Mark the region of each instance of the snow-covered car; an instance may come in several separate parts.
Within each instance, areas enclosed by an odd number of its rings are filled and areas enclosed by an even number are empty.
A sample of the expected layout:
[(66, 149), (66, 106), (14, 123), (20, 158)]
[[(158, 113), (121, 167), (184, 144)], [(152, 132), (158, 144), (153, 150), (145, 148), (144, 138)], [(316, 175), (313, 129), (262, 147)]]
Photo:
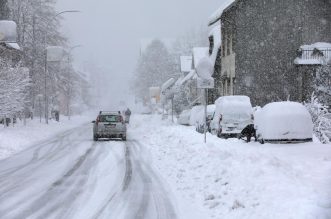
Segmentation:
[(245, 96), (224, 96), (219, 98), (215, 102), (216, 107), (214, 115), (210, 125), (211, 133), (216, 135), (219, 137), (238, 137), (243, 129), (248, 125), (253, 123), (253, 109), (249, 97)]
[(186, 126), (190, 125), (190, 118), (191, 110), (189, 109), (187, 110), (185, 110), (181, 112), (178, 118), (177, 123), (181, 125), (188, 125)]
[[(197, 116), (196, 131), (200, 133), (204, 133), (204, 116), (205, 118), (204, 112), (204, 108), (201, 112), (200, 110)], [(208, 105), (207, 108), (207, 131), (210, 131), (210, 123), (214, 114), (216, 106), (214, 104), (212, 105)]]
[(93, 125), (93, 137), (94, 141), (98, 141), (99, 138), (119, 138), (123, 140), (124, 141), (126, 140), (127, 132), (126, 124), (125, 123), (123, 117), (120, 112), (120, 111), (111, 112), (101, 111), (100, 112), (95, 121), (92, 121)]
[(196, 105), (198, 106), (194, 106), (191, 110), (190, 117), (190, 122), (189, 122), (191, 126), (196, 126), (196, 125), (198, 122), (200, 118), (200, 115), (203, 114), (204, 108), (204, 106), (202, 105)]
[(269, 142), (279, 143), (306, 142), (312, 141), (313, 135), (313, 128), (312, 119), (310, 114), (306, 108), (300, 103), (287, 101), (288, 102), (276, 102), (270, 103), (266, 105), (260, 110), (255, 113), (255, 119), (254, 123), (259, 141), (260, 143)]

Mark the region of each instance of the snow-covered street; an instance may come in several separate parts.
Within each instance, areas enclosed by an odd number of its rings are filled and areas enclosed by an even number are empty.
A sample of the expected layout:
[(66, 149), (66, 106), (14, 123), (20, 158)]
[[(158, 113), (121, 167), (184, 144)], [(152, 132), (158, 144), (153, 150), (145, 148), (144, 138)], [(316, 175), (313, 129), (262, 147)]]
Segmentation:
[(142, 144), (132, 139), (126, 143), (114, 141), (106, 141), (92, 142), (92, 126), (86, 124), (60, 134), (11, 157), (0, 162), (0, 212), (1, 218), (110, 218), (176, 218), (175, 210), (168, 192), (162, 181), (149, 165), (149, 158)]
[(180, 126), (169, 121), (162, 121), (159, 115), (134, 115), (128, 131), (128, 141), (124, 143), (120, 141), (92, 141), (92, 128), (90, 124), (81, 125), (52, 137), (0, 162), (0, 218), (110, 218), (256, 218), (319, 218), (326, 219), (331, 217), (331, 146), (317, 143), (293, 144), (261, 144), (253, 142), (248, 144), (236, 139), (223, 140), (213, 136), (208, 136), (208, 143), (204, 145), (202, 135), (195, 132), (193, 127)]

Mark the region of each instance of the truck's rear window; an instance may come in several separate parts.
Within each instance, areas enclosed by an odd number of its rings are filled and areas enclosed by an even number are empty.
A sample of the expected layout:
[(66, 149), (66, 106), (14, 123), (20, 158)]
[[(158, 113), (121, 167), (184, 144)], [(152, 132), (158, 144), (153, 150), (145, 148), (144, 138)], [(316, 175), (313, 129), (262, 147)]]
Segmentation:
[(121, 115), (100, 115), (99, 117), (99, 121), (102, 122), (121, 122)]

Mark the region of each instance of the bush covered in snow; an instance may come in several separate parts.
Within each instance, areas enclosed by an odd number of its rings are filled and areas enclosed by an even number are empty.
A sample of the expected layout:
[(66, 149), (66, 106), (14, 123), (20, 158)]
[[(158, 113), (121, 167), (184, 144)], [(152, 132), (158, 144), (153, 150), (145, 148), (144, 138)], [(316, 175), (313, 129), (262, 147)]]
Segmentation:
[(331, 135), (331, 114), (328, 110), (328, 107), (321, 103), (315, 95), (313, 94), (311, 98), (310, 102), (305, 103), (305, 105), (312, 117), (313, 123), (313, 130), (316, 137), (323, 143), (330, 143)]

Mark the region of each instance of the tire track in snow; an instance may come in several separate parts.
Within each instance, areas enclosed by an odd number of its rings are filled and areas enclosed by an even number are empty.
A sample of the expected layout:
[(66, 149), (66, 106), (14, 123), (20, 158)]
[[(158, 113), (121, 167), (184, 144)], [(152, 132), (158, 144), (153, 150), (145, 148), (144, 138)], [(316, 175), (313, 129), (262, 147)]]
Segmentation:
[[(52, 215), (55, 211), (61, 207), (65, 206), (65, 204), (69, 204), (75, 201), (75, 200), (83, 190), (83, 188), (87, 180), (87, 178), (78, 179), (78, 181), (74, 179), (70, 183), (70, 177), (74, 175), (76, 172), (83, 164), (86, 161), (87, 157), (91, 155), (96, 148), (94, 143), (77, 161), (72, 168), (67, 171), (63, 176), (63, 177), (53, 183), (47, 191), (40, 197), (32, 203), (28, 205), (26, 209), (11, 219), (16, 219), (27, 218), (35, 214), (39, 211), (43, 210), (42, 206), (45, 208), (52, 204), (56, 202), (57, 199), (64, 199), (59, 202), (53, 206), (48, 211), (37, 218), (43, 219), (48, 217), (48, 215)], [(64, 198), (60, 194), (62, 184), (63, 186), (73, 188)], [(11, 212), (11, 210), (9, 209), (5, 209), (3, 213), (0, 212), (1, 216)], [(12, 210), (15, 210), (16, 203)], [(50, 199), (53, 203), (48, 203)]]

